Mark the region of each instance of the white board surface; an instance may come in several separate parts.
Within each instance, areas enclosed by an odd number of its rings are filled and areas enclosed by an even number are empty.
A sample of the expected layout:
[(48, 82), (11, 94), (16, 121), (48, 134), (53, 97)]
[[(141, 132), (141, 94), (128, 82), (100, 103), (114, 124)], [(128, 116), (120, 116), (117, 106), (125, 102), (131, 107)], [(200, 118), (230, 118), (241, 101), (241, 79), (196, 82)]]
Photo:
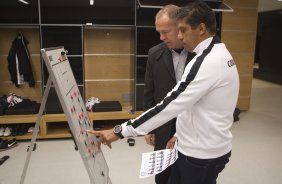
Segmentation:
[(92, 129), (93, 124), (90, 120), (78, 87), (71, 69), (64, 47), (57, 47), (55, 48), (49, 48), (41, 49), (42, 56), (44, 60), (55, 89), (61, 104), (68, 121), (69, 126), (71, 130), (81, 156), (89, 176), (92, 184), (107, 184), (111, 183), (109, 176), (109, 170), (102, 152), (101, 149), (98, 149), (96, 136), (88, 134), (86, 130)]

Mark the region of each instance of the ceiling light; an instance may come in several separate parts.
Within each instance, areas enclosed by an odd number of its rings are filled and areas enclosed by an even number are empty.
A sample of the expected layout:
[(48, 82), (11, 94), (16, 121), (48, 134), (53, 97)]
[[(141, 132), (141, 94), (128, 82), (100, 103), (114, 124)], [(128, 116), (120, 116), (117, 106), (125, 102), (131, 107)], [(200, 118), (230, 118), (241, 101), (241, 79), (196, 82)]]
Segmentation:
[(94, 0), (90, 0), (90, 5), (93, 6), (94, 4)]
[(21, 2), (25, 4), (29, 4), (30, 3), (24, 0), (19, 0), (17, 1)]

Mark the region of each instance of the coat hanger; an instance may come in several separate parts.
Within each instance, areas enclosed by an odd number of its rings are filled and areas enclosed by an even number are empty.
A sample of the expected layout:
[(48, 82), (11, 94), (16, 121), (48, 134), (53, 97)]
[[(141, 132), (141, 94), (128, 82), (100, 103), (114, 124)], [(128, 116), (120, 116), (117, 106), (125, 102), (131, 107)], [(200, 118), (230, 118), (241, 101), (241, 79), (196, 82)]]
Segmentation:
[(23, 38), (22, 37), (22, 35), (21, 31), (19, 31), (17, 37), (19, 39)]

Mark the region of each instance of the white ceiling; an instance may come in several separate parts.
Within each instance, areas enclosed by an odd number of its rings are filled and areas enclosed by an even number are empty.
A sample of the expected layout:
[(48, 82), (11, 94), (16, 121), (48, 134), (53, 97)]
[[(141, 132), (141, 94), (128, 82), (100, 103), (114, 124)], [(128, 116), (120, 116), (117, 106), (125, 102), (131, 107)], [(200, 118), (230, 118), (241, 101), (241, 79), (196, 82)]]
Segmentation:
[(259, 0), (258, 11), (261, 12), (275, 10), (282, 10), (282, 1), (274, 0)]

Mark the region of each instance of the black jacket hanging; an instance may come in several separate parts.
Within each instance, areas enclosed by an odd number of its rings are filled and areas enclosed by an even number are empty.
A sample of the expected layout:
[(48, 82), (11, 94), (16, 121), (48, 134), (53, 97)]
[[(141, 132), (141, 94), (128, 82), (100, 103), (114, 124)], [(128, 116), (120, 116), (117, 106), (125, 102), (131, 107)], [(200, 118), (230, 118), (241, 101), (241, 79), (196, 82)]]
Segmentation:
[(17, 36), (13, 41), (8, 56), (8, 69), (10, 73), (11, 79), (11, 80), (15, 85), (17, 88), (22, 83), (18, 82), (20, 81), (20, 76), (22, 76), (22, 80), (28, 82), (30, 87), (34, 87), (35, 83), (34, 79), (30, 62), (29, 55), (26, 45), (29, 43), (24, 36), (20, 33), (19, 32)]

